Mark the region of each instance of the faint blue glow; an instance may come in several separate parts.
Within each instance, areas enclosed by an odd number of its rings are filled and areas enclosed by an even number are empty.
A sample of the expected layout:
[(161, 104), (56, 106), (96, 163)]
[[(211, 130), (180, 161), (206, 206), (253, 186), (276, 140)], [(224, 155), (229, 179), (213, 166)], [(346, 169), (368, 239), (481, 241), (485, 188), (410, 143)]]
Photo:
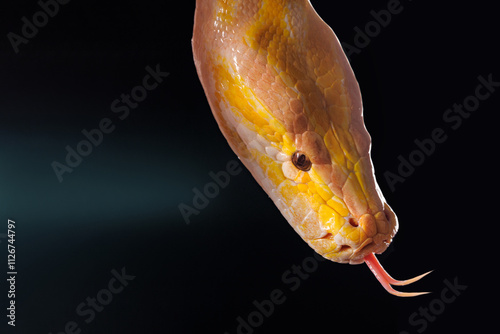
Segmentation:
[[(192, 177), (197, 175), (195, 169), (182, 170), (179, 166), (188, 162), (184, 159), (181, 165), (177, 162), (180, 156), (175, 148), (142, 140), (114, 136), (95, 149), (71, 174), (65, 173), (63, 182), (60, 184), (51, 166), (51, 161), (58, 160), (63, 162), (65, 153), (64, 147), (73, 143), (74, 139), (63, 141), (41, 136), (14, 135), (3, 132), (0, 136), (1, 142), (8, 144), (0, 147), (0, 209), (1, 217), (12, 218), (34, 225), (47, 224), (87, 224), (96, 221), (106, 221), (118, 224), (135, 220), (152, 219), (166, 224), (170, 221), (181, 219), (178, 210), (178, 204), (185, 198), (189, 199), (191, 189), (198, 181)], [(202, 177), (207, 172), (200, 172)]]

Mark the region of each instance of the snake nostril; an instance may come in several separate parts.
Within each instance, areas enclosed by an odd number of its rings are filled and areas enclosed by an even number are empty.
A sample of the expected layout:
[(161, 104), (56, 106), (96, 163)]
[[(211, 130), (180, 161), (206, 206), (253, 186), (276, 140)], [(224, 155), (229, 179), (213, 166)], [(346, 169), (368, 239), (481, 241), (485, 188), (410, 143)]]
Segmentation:
[(348, 245), (342, 245), (339, 251), (340, 252), (346, 251), (352, 248)]
[(351, 218), (350, 217), (349, 222), (353, 227), (358, 227), (359, 225), (357, 221), (353, 218)]

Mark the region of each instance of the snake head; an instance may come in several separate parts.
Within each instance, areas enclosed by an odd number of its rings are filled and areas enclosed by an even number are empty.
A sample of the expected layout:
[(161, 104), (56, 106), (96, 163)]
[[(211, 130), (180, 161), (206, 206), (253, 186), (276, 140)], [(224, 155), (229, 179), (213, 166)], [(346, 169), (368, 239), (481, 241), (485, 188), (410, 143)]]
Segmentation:
[[(292, 150), (297, 150), (292, 155), (278, 153), (276, 160), (282, 159), (281, 168), (284, 177), (275, 189), (270, 189), (271, 196), (286, 218), (302, 238), (317, 252), (326, 258), (336, 262), (354, 264), (363, 263), (366, 256), (373, 253), (380, 254), (387, 249), (398, 229), (397, 217), (384, 199), (375, 180), (372, 166), (367, 151), (363, 157), (355, 148), (355, 136), (359, 137), (367, 133), (365, 129), (350, 129), (350, 132), (344, 132), (346, 146), (350, 145), (351, 150), (348, 155), (345, 148), (339, 143), (341, 139), (335, 136), (336, 130), (333, 125), (326, 132), (309, 130), (295, 135)], [(299, 162), (297, 156), (306, 162), (306, 169)]]
[(361, 93), (357, 81), (339, 42), (332, 30), (317, 14), (308, 0), (278, 0), (272, 1), (244, 0), (197, 0), (193, 41), (193, 52), (198, 73), (216, 121), (231, 147), (298, 234), (320, 255), (335, 262), (355, 264), (366, 262), (377, 268), (372, 255), (386, 250), (398, 229), (397, 218), (384, 199), (376, 182), (370, 157), (371, 140), (363, 122)]

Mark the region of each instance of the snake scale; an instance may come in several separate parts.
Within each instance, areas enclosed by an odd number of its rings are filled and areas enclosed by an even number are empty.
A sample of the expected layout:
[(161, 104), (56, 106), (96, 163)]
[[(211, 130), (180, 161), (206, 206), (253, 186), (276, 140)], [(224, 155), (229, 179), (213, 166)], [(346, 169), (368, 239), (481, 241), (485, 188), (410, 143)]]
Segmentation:
[(192, 45), (197, 72), (214, 116), (229, 145), (301, 238), (322, 256), (334, 262), (354, 264), (366, 263), (386, 290), (396, 296), (416, 296), (424, 293), (398, 292), (391, 285), (405, 285), (416, 281), (428, 273), (403, 281), (397, 281), (387, 274), (374, 255), (385, 251), (398, 230), (398, 219), (386, 202), (376, 182), (370, 155), (371, 140), (364, 124), (360, 89), (350, 65), (334, 32), (318, 15), (308, 0), (197, 0)]

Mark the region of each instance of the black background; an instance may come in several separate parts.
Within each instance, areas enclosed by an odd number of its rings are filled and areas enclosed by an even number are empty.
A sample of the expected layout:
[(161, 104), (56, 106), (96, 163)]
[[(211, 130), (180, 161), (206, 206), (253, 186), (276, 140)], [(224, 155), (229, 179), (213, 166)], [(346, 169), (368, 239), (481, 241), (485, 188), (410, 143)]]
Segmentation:
[[(401, 3), (404, 9), (357, 54), (351, 55), (351, 63), (362, 90), (366, 125), (373, 139), (372, 157), (380, 187), (399, 218), (401, 228), (390, 249), (379, 258), (393, 277), (405, 279), (435, 268), (430, 276), (403, 291), (433, 291), (432, 295), (402, 300), (386, 293), (366, 267), (320, 262), (294, 292), (281, 276), (313, 255), (313, 251), (299, 238), (246, 170), (231, 178), (230, 183), (187, 225), (178, 209), (179, 204), (193, 205), (193, 188), (202, 189), (211, 179), (208, 172), (225, 170), (227, 162), (236, 159), (219, 130), (211, 114), (193, 64), (190, 48), (195, 1), (73, 1), (59, 7), (59, 12), (15, 53), (7, 33), (21, 34), (23, 15), (30, 19), (40, 8), (36, 1), (3, 1), (1, 10), (0, 71), (0, 211), (1, 317), (2, 333), (60, 333), (69, 321), (77, 322), (82, 333), (237, 333), (237, 317), (247, 318), (256, 309), (252, 302), (267, 299), (275, 288), (283, 291), (286, 300), (253, 331), (257, 333), (296, 333), (335, 332), (434, 333), (470, 329), (483, 333), (493, 319), (492, 292), (498, 287), (490, 266), (495, 259), (497, 185), (495, 179), (497, 134), (494, 127), (500, 92), (494, 93), (454, 131), (443, 119), (444, 111), (474, 94), (480, 75), (499, 81), (496, 11), (485, 1), (407, 1)], [(355, 27), (363, 29), (373, 18), (370, 12), (387, 8), (388, 1), (311, 1), (342, 42), (354, 45)], [(74, 148), (84, 138), (81, 131), (96, 128), (102, 118), (110, 118), (116, 127), (60, 184), (50, 164), (54, 161), (64, 162), (67, 144)], [(416, 148), (414, 141), (428, 138), (433, 129), (442, 127), (448, 138), (392, 192), (383, 175), (387, 171), (397, 173), (398, 156), (408, 157)], [(157, 66), (170, 75), (122, 121), (110, 109), (111, 102), (141, 83), (148, 66)], [(122, 270), (136, 277), (89, 323), (74, 311), (78, 305), (108, 286), (112, 269)], [(7, 326), (6, 241), (7, 219), (16, 220), (17, 279), (16, 284), (16, 328)], [(468, 286), (456, 300), (439, 309), (444, 280)], [(410, 315), (430, 306), (440, 311), (432, 321), (409, 322)]]

